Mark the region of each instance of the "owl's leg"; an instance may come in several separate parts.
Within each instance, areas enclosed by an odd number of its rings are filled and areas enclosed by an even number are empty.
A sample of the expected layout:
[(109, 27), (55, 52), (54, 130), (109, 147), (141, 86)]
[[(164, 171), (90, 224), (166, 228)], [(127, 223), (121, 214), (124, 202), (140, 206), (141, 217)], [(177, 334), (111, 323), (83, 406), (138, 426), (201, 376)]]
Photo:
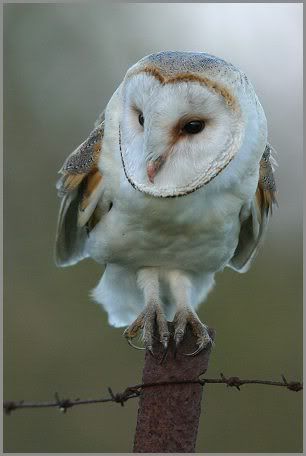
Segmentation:
[(197, 354), (208, 345), (212, 343), (212, 340), (208, 332), (208, 327), (202, 323), (194, 310), (190, 304), (190, 300), (189, 295), (191, 286), (189, 278), (183, 273), (179, 271), (171, 271), (168, 276), (169, 284), (171, 292), (177, 308), (173, 321), (174, 325), (174, 339), (177, 347), (182, 340), (184, 336), (187, 324), (189, 324), (197, 340), (197, 349), (192, 353), (185, 355), (192, 356)]
[(153, 341), (155, 326), (156, 323), (160, 341), (163, 345), (165, 350), (167, 349), (169, 338), (168, 326), (165, 317), (159, 295), (159, 274), (157, 269), (153, 268), (144, 268), (137, 273), (137, 282), (144, 295), (145, 308), (137, 318), (123, 333), (130, 344), (136, 348), (131, 341), (135, 337), (141, 332), (144, 343), (146, 349), (153, 353)]

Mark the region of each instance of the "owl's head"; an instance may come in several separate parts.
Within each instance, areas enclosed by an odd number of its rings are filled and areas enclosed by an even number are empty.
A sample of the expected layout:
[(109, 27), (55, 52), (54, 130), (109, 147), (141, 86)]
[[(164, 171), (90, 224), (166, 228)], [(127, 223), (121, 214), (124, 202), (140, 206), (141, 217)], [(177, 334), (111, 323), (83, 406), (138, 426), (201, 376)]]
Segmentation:
[(126, 177), (133, 186), (142, 192), (156, 196), (163, 197), (186, 195), (209, 183), (217, 176), (222, 173), (242, 150), (266, 139), (266, 123), (264, 113), (252, 87), (243, 73), (232, 65), (220, 59), (204, 53), (182, 52), (169, 52), (148, 55), (127, 71), (122, 87), (122, 108), (119, 124), (121, 157)]

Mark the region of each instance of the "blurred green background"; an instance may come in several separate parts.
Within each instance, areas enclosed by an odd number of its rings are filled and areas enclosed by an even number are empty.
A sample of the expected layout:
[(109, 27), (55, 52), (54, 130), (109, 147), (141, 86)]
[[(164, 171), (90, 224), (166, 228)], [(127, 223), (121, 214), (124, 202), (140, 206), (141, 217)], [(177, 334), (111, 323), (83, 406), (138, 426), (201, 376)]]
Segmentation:
[[(207, 376), (236, 375), (246, 378), (280, 379), (282, 373), (290, 379), (302, 380), (302, 4), (91, 4), (84, 5), (70, 4), (12, 4), (4, 6), (4, 148), (5, 152), (4, 261), (4, 399), (52, 400), (56, 391), (63, 397), (99, 397), (107, 395), (107, 385), (118, 391), (141, 380), (143, 353), (131, 350), (122, 338), (122, 330), (109, 327), (104, 311), (89, 299), (89, 292), (98, 282), (101, 272), (100, 266), (88, 260), (68, 269), (57, 269), (53, 262), (53, 246), (59, 202), (55, 190), (57, 172), (66, 156), (86, 138), (99, 114), (131, 65), (144, 55), (161, 50), (202, 50), (227, 59), (245, 71), (252, 81), (266, 112), (269, 126), (269, 140), (277, 150), (279, 166), (277, 173), (279, 209), (275, 211), (264, 246), (248, 274), (241, 275), (229, 270), (217, 276), (217, 286), (199, 312), (200, 318), (218, 332)], [(244, 386), (241, 392), (219, 385), (206, 385), (197, 448), (197, 452), (302, 452), (302, 394), (265, 386)], [(4, 452), (131, 452), (138, 404), (135, 399), (122, 408), (116, 404), (85, 406), (73, 409), (63, 416), (57, 409), (17, 411), (4, 419)]]

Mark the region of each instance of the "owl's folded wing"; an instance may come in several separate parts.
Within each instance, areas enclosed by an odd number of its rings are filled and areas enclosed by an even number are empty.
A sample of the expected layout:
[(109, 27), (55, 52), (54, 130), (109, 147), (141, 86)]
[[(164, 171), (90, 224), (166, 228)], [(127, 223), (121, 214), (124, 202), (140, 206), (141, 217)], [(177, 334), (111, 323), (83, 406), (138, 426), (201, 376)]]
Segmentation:
[[(228, 266), (240, 272), (247, 272), (252, 260), (255, 256), (262, 241), (267, 228), (269, 218), (272, 213), (273, 205), (277, 204), (276, 197), (276, 186), (273, 171), (274, 158), (271, 154), (273, 148), (267, 144), (260, 163), (258, 187), (247, 216), (242, 219), (238, 245), (232, 258)], [(242, 212), (245, 211), (243, 207)]]
[(66, 266), (74, 264), (87, 256), (84, 248), (88, 236), (88, 232), (94, 227), (100, 217), (98, 203), (102, 195), (103, 189), (103, 179), (98, 167), (98, 163), (102, 148), (102, 144), (104, 131), (104, 118), (100, 115), (99, 122), (86, 140), (73, 152), (68, 157), (65, 161), (60, 171), (61, 176), (57, 183), (58, 194), (62, 199), (59, 215), (57, 229), (55, 249), (55, 261), (58, 266)]

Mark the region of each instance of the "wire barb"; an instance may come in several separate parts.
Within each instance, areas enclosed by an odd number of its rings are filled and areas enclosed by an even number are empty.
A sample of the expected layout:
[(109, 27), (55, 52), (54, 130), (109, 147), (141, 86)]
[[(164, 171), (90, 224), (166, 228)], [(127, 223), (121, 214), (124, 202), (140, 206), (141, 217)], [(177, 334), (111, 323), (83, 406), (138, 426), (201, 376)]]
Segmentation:
[(110, 386), (108, 387), (109, 397), (105, 398), (92, 399), (82, 400), (79, 398), (73, 400), (69, 399), (60, 399), (59, 393), (55, 393), (55, 401), (51, 402), (32, 402), (5, 400), (3, 403), (3, 408), (6, 414), (10, 415), (12, 411), (19, 409), (32, 408), (44, 408), (57, 407), (62, 413), (66, 413), (67, 409), (79, 405), (113, 402), (118, 403), (122, 406), (129, 400), (140, 396), (142, 390), (147, 387), (156, 387), (174, 384), (188, 384), (192, 383), (202, 385), (216, 383), (221, 384), (225, 384), (229, 387), (236, 387), (240, 392), (240, 386), (248, 384), (256, 384), (263, 385), (284, 387), (291, 391), (298, 392), (303, 389), (303, 383), (295, 381), (288, 382), (283, 374), (282, 377), (282, 382), (278, 381), (247, 379), (241, 379), (237, 376), (226, 377), (222, 372), (219, 378), (205, 378), (193, 380), (185, 380), (140, 384), (128, 387), (121, 393), (114, 393)]
[(60, 412), (64, 413), (64, 414), (66, 413), (68, 408), (73, 406), (73, 405), (69, 399), (60, 399), (59, 395), (56, 391), (55, 396), (55, 398), (57, 402), (57, 406), (59, 407)]
[(6, 414), (9, 415), (10, 415), (11, 412), (17, 408), (18, 408), (18, 403), (17, 403), (13, 401), (4, 401), (3, 404), (3, 408)]
[(236, 387), (240, 392), (240, 387), (243, 383), (240, 379), (240, 378), (236, 376), (232, 377), (226, 378), (222, 372), (220, 375), (224, 383), (226, 383), (227, 387)]
[(303, 387), (300, 382), (292, 381), (288, 383), (284, 375), (282, 373), (282, 379), (285, 385), (289, 390), (297, 392), (304, 388)]

